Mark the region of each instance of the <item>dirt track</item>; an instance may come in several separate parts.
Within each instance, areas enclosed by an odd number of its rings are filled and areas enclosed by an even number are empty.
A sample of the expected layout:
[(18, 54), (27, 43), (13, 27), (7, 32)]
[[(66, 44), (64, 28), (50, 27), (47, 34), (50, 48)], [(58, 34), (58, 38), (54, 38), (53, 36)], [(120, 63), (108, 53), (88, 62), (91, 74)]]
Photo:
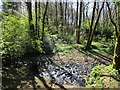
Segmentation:
[[(41, 64), (45, 62), (45, 60), (49, 61), (49, 59), (53, 62), (51, 63), (44, 64), (46, 65), (46, 68), (41, 71), (43, 72), (38, 72), (40, 73), (36, 75), (38, 76), (33, 76), (35, 79), (36, 85), (41, 88), (44, 87), (49, 86), (47, 87), (57, 88), (59, 86), (61, 88), (65, 86), (66, 89), (68, 86), (79, 87), (84, 87), (86, 83), (85, 84), (85, 80), (88, 77), (91, 70), (94, 66), (102, 64), (109, 65), (112, 61), (113, 60), (109, 58), (101, 55), (93, 55), (90, 53), (86, 52), (82, 52), (82, 53), (77, 50), (74, 50), (64, 55), (57, 55), (50, 57), (42, 56), (42, 55), (30, 58), (24, 62), (23, 66), (24, 68), (25, 63), (32, 61), (39, 63), (37, 62), (41, 63), (39, 65), (39, 69), (45, 65)], [(31, 78), (29, 78), (29, 80), (21, 79), (19, 79), (19, 83), (16, 83), (17, 84), (16, 87), (27, 88), (32, 88), (33, 86)], [(15, 85), (15, 82), (9, 81), (7, 78), (8, 82), (7, 83), (12, 85), (12, 82)], [(24, 78), (28, 79), (28, 77), (30, 76), (29, 72)], [(21, 76), (17, 76), (19, 77), (21, 78)], [(7, 79), (3, 79), (3, 81), (5, 80)], [(12, 76), (16, 77), (14, 75)], [(40, 83), (41, 81), (42, 83), (42, 84)], [(14, 74), (14, 72), (12, 73)], [(32, 71), (31, 73), (33, 73)]]

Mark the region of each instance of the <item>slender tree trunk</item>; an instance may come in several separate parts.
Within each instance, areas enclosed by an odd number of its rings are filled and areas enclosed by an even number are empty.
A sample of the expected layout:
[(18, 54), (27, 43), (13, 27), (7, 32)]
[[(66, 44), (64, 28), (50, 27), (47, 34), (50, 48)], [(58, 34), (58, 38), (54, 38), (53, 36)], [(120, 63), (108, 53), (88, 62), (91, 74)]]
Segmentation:
[(70, 13), (69, 6), (69, 2), (68, 5), (68, 27), (70, 23)]
[[(116, 24), (113, 20), (111, 16), (111, 12), (108, 2), (106, 2), (109, 12), (109, 16), (111, 21), (115, 28), (116, 36), (116, 41), (114, 51), (113, 64), (113, 65), (118, 71), (120, 68), (120, 3), (119, 2), (117, 3), (118, 9), (118, 17), (117, 22), (118, 20), (118, 25), (116, 25)], [(117, 26), (118, 26), (118, 27), (117, 28)]]
[(99, 12), (98, 13), (97, 19), (95, 23), (94, 30), (93, 28), (90, 38), (91, 36), (90, 41), (90, 45), (91, 45), (93, 38), (94, 35), (93, 35), (95, 31), (98, 24), (100, 18), (101, 12), (104, 6), (104, 1), (102, 5), (102, 6)]
[(57, 0), (55, 3), (56, 11), (55, 19), (56, 18), (55, 20), (55, 24), (58, 31), (58, 15), (57, 4)]
[(67, 22), (66, 18), (67, 16), (67, 2), (66, 0), (65, 7), (65, 25)]
[(111, 11), (109, 5), (109, 4), (110, 3), (106, 2), (108, 9), (109, 13), (109, 17), (111, 21), (115, 28), (116, 36), (118, 37), (117, 25), (116, 24), (113, 20), (112, 17)]
[(63, 36), (64, 32), (63, 34), (63, 9), (62, 2), (60, 2), (60, 20), (61, 28), (60, 26), (61, 30), (60, 34)]
[(40, 38), (40, 18), (41, 20), (40, 16), (41, 12), (40, 11), (40, 1), (38, 4), (38, 23), (39, 21), (38, 28), (38, 38)]
[(27, 6), (28, 16), (29, 24), (30, 32), (30, 36), (34, 36), (34, 25), (32, 23), (32, 6), (31, 2), (26, 2)]
[(91, 44), (90, 40), (91, 38), (92, 29), (94, 20), (95, 14), (96, 2), (96, 0), (95, 0), (93, 9), (91, 22), (90, 28), (88, 36), (89, 36), (88, 39), (87, 44), (85, 49), (89, 49)]
[(79, 30), (77, 32), (77, 42), (79, 45), (80, 41), (80, 31), (81, 27), (82, 15), (82, 8), (83, 4), (82, 6), (83, 2), (82, 0), (81, 0), (80, 5), (80, 9), (79, 22)]
[(116, 33), (117, 33), (116, 36), (116, 41), (114, 53), (114, 64), (115, 62), (114, 66), (116, 69), (120, 69), (120, 2), (118, 2), (117, 6), (118, 4), (118, 29)]
[(86, 17), (88, 20), (88, 9), (89, 1), (86, 7)]
[(79, 1), (77, 0), (77, 4), (76, 13), (76, 27), (78, 24), (78, 13)]
[(85, 20), (85, 6), (83, 1), (83, 10), (82, 8), (83, 12), (83, 23)]
[(44, 30), (45, 18), (47, 11), (48, 5), (48, 1), (46, 2), (45, 11), (43, 15), (42, 26), (42, 39), (41, 39), (43, 42), (44, 38), (44, 33), (45, 35)]
[(115, 4), (114, 8), (115, 10), (115, 19), (117, 22), (117, 18), (116, 17), (119, 17), (116, 15), (118, 15), (117, 11), (118, 13), (117, 9), (117, 5)]
[(97, 6), (96, 10), (98, 15), (99, 13), (99, 3), (98, 1), (96, 6)]
[(71, 20), (72, 18), (71, 25), (73, 24), (73, 20), (74, 16), (73, 15), (73, 3), (71, 3), (71, 15), (72, 13), (71, 18), (72, 16)]
[(105, 20), (105, 8), (103, 8), (103, 15), (102, 19), (103, 23), (102, 21), (102, 27), (104, 31), (105, 22), (104, 18)]
[[(37, 25), (38, 27), (37, 20), (38, 20), (37, 17), (37, 2), (35, 0), (35, 28), (36, 32), (35, 30), (35, 36), (39, 35), (38, 34), (38, 30)], [(37, 36), (37, 38), (38, 38), (38, 37)]]

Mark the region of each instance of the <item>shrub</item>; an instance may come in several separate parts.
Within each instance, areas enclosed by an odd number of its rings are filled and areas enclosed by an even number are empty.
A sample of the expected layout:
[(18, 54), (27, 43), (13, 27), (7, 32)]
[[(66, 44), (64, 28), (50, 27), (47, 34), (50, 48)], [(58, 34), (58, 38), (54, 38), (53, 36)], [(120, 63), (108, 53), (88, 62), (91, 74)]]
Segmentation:
[(117, 70), (114, 69), (112, 65), (107, 66), (105, 65), (97, 65), (99, 66), (95, 66), (92, 70), (87, 81), (87, 85), (85, 86), (90, 87), (94, 87), (99, 88), (97, 87), (105, 88), (103, 87), (111, 88), (115, 87), (118, 88), (120, 83), (120, 76)]
[(4, 17), (4, 18), (2, 22), (2, 41), (1, 45), (2, 49), (2, 54), (1, 52), (3, 60), (4, 61), (6, 62), (7, 59), (9, 63), (10, 60), (10, 62), (20, 57), (26, 53), (28, 52), (32, 52), (36, 47), (36, 43), (38, 48), (36, 48), (40, 51), (42, 51), (40, 47), (38, 47), (41, 42), (42, 41), (34, 40), (34, 39), (30, 37), (28, 32), (29, 32), (27, 21), (28, 21), (26, 17), (19, 18), (21, 17), (13, 15), (9, 14), (11, 15), (5, 16)]

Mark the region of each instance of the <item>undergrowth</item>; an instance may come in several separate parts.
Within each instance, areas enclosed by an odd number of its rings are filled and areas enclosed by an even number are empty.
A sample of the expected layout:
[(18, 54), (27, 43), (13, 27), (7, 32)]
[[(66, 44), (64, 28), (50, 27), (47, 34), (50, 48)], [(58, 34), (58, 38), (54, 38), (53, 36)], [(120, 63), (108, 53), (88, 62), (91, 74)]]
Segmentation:
[(112, 67), (114, 66), (110, 65), (109, 66), (103, 65), (97, 65), (99, 66), (95, 66), (92, 70), (87, 81), (86, 82), (87, 85), (85, 86), (88, 87), (103, 88), (120, 88), (120, 76), (117, 70)]

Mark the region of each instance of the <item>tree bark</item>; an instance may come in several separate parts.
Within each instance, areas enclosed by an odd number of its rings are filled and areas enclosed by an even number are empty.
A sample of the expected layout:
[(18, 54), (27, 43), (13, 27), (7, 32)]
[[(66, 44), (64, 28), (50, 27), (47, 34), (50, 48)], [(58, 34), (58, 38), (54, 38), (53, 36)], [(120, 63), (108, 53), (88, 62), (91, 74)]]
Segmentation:
[(83, 4), (82, 6), (83, 2), (82, 0), (81, 0), (80, 5), (80, 9), (79, 22), (79, 30), (75, 33), (77, 33), (77, 42), (79, 45), (80, 41), (80, 31), (81, 27), (82, 15), (82, 8)]
[(83, 12), (83, 23), (85, 20), (85, 3), (83, 1), (83, 10), (82, 8)]
[(30, 36), (34, 36), (34, 25), (32, 23), (32, 6), (31, 2), (26, 2), (27, 6), (28, 16), (29, 24), (30, 32)]
[(60, 2), (60, 20), (61, 28), (60, 26), (61, 30), (60, 33), (63, 37), (63, 9), (62, 2)]
[(90, 42), (92, 30), (94, 20), (95, 14), (96, 2), (96, 0), (95, 0), (93, 9), (91, 22), (89, 32), (88, 37), (89, 35), (87, 43), (85, 50), (86, 48), (86, 50), (90, 48), (91, 43)]
[[(111, 15), (111, 11), (109, 5), (109, 4), (110, 3), (106, 2), (108, 8), (109, 14), (110, 19), (115, 28), (116, 36), (116, 41), (114, 51), (113, 63), (113, 67), (117, 69), (120, 69), (120, 13), (119, 15), (120, 11), (120, 3), (118, 3), (118, 20), (117, 18), (118, 22), (118, 25), (114, 22)], [(117, 26), (118, 26), (118, 27), (117, 28)]]
[(71, 18), (72, 16), (71, 26), (73, 23), (73, 17), (74, 19), (73, 10), (73, 3), (71, 3), (71, 15), (72, 13)]
[(113, 20), (112, 18), (111, 11), (109, 5), (109, 4), (110, 3), (106, 2), (108, 8), (109, 14), (110, 19), (115, 28), (116, 36), (118, 37), (117, 25), (116, 24)]
[(48, 1), (46, 2), (45, 11), (43, 15), (42, 26), (42, 39), (41, 39), (43, 42), (44, 38), (44, 33), (45, 35), (44, 30), (45, 18), (47, 11), (48, 5)]
[(69, 6), (69, 2), (68, 4), (68, 11), (67, 9), (68, 13), (68, 27), (70, 23), (70, 13)]
[(55, 15), (56, 17), (55, 24), (58, 31), (58, 14), (57, 5), (57, 1), (55, 3), (56, 11), (56, 15)]
[(67, 22), (66, 18), (67, 16), (67, 2), (66, 0), (65, 7), (65, 25)]
[(78, 24), (78, 13), (79, 1), (77, 0), (77, 6), (76, 10), (77, 8), (76, 15), (76, 27)]
[(89, 3), (88, 1), (86, 8), (86, 17), (88, 20), (88, 7)]
[(98, 13), (97, 19), (95, 23), (94, 29), (93, 29), (91, 34), (90, 37), (91, 37), (89, 41), (90, 41), (90, 46), (91, 44), (93, 39), (94, 33), (98, 24), (101, 13), (102, 10), (104, 6), (104, 1), (102, 5), (102, 6), (99, 12)]
[[(37, 25), (38, 27), (37, 20), (38, 20), (37, 17), (37, 4), (36, 0), (35, 1), (35, 28), (36, 32), (35, 30), (35, 36), (39, 36), (38, 35), (38, 28)], [(39, 37), (37, 37), (37, 38), (38, 38)]]
[(40, 15), (41, 13), (40, 12), (41, 8), (40, 10), (40, 1), (38, 4), (38, 23), (39, 21), (38, 28), (38, 38), (40, 38), (40, 18), (41, 20)]

